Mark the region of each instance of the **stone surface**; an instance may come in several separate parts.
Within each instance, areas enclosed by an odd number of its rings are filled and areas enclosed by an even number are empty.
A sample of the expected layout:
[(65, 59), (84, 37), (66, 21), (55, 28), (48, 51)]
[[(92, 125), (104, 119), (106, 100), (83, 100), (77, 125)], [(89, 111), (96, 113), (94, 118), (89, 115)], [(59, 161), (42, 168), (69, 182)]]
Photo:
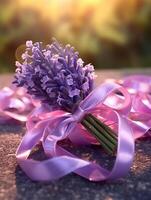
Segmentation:
[[(18, 145), (25, 131), (25, 126), (17, 124), (8, 124), (4, 125), (0, 125), (0, 200), (47, 200), (45, 199), (54, 200), (122, 200), (151, 200), (151, 145), (150, 138), (136, 141), (136, 153), (134, 162), (130, 172), (126, 177), (118, 181), (114, 182), (97, 182), (99, 183), (90, 182), (81, 177), (74, 174), (69, 175), (60, 179), (60, 180), (54, 182), (44, 183), (32, 182), (22, 171), (18, 166), (16, 162), (15, 156), (15, 152)], [(100, 147), (88, 148), (84, 147), (79, 150), (78, 147), (74, 147), (69, 144), (69, 148), (86, 159), (91, 160), (96, 160), (105, 166), (109, 166), (110, 167), (114, 160), (114, 158), (107, 156)], [(101, 82), (101, 81), (107, 77), (110, 78), (117, 78), (122, 76), (126, 74), (134, 73), (134, 71), (103, 71), (98, 73), (97, 83)], [(0, 76), (0, 86), (8, 85), (11, 79), (11, 74), (10, 76)], [(151, 69), (145, 72), (151, 75)]]

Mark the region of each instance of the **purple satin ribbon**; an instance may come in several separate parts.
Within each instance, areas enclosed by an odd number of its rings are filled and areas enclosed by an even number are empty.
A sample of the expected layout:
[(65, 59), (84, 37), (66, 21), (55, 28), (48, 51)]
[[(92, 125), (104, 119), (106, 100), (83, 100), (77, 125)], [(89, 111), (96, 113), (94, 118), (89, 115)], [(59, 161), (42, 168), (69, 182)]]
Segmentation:
[[(41, 119), (34, 125), (31, 118), (29, 118), (28, 125), (27, 127), (30, 127), (24, 137), (18, 149), (16, 154), (17, 158), (19, 164), (23, 170), (32, 180), (43, 181), (54, 180), (64, 176), (69, 173), (74, 172), (92, 181), (97, 181), (109, 179), (116, 179), (122, 177), (126, 175), (129, 169), (132, 164), (134, 153), (134, 140), (132, 131), (128, 123), (128, 121), (123, 114), (127, 114), (130, 110), (131, 98), (128, 92), (124, 88), (119, 85), (111, 83), (113, 84), (104, 84), (100, 86), (87, 96), (87, 98), (80, 103), (78, 108), (73, 114), (64, 112), (59, 110), (48, 113), (44, 113), (40, 115)], [(87, 143), (91, 143), (91, 139), (83, 136), (86, 132), (78, 122), (79, 122), (86, 113), (90, 113), (97, 114), (99, 117), (104, 110), (104, 113), (109, 112), (110, 114), (110, 118), (114, 119), (114, 121), (118, 123), (118, 144), (116, 160), (112, 170), (110, 171), (104, 168), (99, 165), (79, 158), (72, 154), (66, 150), (59, 146), (58, 142), (68, 137), (74, 143), (75, 141), (79, 143), (83, 142), (82, 135), (87, 142)], [(116, 91), (120, 91), (124, 97), (124, 102), (122, 105), (112, 108), (106, 105), (103, 105), (103, 103), (107, 97)], [(43, 148), (49, 159), (42, 161), (36, 161), (28, 158), (32, 150), (39, 141), (42, 141)]]
[[(78, 108), (73, 114), (65, 112), (61, 110), (55, 110), (45, 105), (34, 106), (36, 107), (28, 117), (27, 122), (27, 132), (23, 138), (21, 143), (16, 153), (17, 161), (23, 170), (32, 180), (41, 181), (52, 181), (73, 172), (91, 181), (114, 180), (125, 176), (128, 172), (132, 164), (134, 156), (134, 143), (137, 138), (149, 136), (151, 124), (151, 98), (150, 94), (151, 90), (151, 76), (131, 76), (119, 81), (108, 82), (101, 85), (94, 90), (80, 103)], [(112, 128), (118, 135), (118, 144), (115, 162), (112, 170), (108, 170), (95, 163), (87, 161), (77, 157), (59, 145), (59, 141), (68, 138), (74, 143), (83, 144), (97, 144), (96, 139), (89, 135), (89, 134), (82, 126), (79, 122), (87, 112), (95, 115)], [(38, 161), (29, 158), (30, 153), (39, 142), (41, 142), (45, 153), (49, 159), (42, 161)], [(3, 111), (3, 105), (0, 103), (1, 110)], [(4, 107), (9, 104), (5, 103)], [(0, 97), (4, 97), (1, 94)]]
[(28, 115), (34, 107), (36, 104), (26, 92), (23, 88), (19, 88), (19, 89), (14, 87), (8, 88), (10, 87), (4, 87), (0, 92), (0, 122), (5, 122), (10, 119), (14, 119), (20, 122), (25, 122), (27, 121), (27, 117)]

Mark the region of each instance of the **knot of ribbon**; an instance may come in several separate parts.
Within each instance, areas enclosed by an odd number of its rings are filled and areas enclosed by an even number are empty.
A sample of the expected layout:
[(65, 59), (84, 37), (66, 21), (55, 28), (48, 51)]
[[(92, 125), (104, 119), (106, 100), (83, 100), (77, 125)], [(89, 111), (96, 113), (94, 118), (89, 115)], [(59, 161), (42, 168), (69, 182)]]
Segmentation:
[(78, 107), (72, 116), (73, 120), (77, 122), (80, 122), (82, 120), (85, 115), (85, 111), (79, 106)]

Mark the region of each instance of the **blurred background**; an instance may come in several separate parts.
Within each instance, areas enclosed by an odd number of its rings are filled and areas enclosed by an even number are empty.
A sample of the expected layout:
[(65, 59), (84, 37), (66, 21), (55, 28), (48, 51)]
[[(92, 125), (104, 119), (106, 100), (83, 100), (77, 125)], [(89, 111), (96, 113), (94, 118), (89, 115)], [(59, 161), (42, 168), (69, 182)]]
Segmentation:
[(0, 0), (0, 72), (10, 72), (15, 70), (15, 60), (19, 58), (23, 52), (25, 47), (24, 46), (26, 40), (41, 41), (47, 44), (51, 42), (51, 38), (53, 37), (65, 44), (68, 43), (72, 44), (80, 53), (86, 63), (92, 62), (96, 68), (102, 69), (111, 68), (122, 68), (151, 67), (151, 0)]

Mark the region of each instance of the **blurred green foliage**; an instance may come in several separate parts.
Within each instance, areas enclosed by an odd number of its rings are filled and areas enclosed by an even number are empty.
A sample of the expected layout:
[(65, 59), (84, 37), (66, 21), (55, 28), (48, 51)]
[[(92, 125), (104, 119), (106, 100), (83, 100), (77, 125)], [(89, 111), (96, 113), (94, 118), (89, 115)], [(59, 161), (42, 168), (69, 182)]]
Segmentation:
[(15, 67), (15, 60), (19, 58), (24, 48), (22, 45), (26, 40), (41, 41), (45, 43), (50, 43), (51, 37), (55, 37), (60, 41), (74, 45), (86, 62), (92, 62), (96, 68), (112, 68), (135, 67), (147, 67), (151, 66), (151, 4), (151, 0), (75, 0), (25, 0), (1, 0), (0, 3), (0, 72), (14, 71)]

